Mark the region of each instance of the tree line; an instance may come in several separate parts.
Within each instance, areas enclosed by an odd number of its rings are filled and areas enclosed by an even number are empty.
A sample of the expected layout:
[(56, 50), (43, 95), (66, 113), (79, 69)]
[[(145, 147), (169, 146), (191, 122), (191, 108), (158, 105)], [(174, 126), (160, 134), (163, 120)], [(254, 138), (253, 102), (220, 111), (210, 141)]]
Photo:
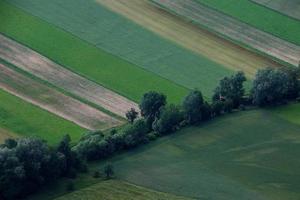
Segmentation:
[(70, 137), (66, 134), (56, 148), (48, 146), (46, 142), (38, 139), (30, 138), (24, 138), (16, 140), (12, 139), (8, 139), (0, 147), (0, 199), (11, 199), (20, 198), (35, 192), (43, 185), (49, 184), (61, 177), (75, 178), (77, 172), (87, 172), (86, 161), (97, 160), (107, 158), (118, 152), (133, 148), (146, 143), (164, 135), (170, 134), (186, 126), (199, 124), (235, 110), (243, 110), (249, 106), (274, 106), (287, 103), (289, 101), (298, 99), (300, 86), (298, 78), (300, 70), (288, 68), (269, 68), (258, 71), (251, 87), (249, 94), (246, 94), (244, 85), (246, 78), (243, 72), (238, 72), (231, 76), (222, 78), (214, 91), (210, 103), (203, 98), (201, 91), (197, 90), (190, 91), (180, 105), (167, 104), (167, 97), (163, 94), (153, 91), (148, 92), (144, 94), (139, 105), (141, 113), (139, 118), (139, 113), (133, 109), (129, 110), (126, 114), (129, 123), (124, 127), (119, 130), (112, 129), (109, 133), (105, 134), (100, 131), (85, 133), (75, 145), (71, 147), (70, 142)]

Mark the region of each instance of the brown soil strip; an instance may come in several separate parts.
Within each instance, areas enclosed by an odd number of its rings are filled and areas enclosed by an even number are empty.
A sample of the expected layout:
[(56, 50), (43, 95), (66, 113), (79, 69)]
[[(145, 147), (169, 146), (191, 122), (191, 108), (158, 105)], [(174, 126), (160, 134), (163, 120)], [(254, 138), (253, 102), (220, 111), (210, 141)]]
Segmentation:
[(203, 55), (216, 62), (224, 66), (233, 70), (241, 70), (251, 77), (255, 74), (257, 69), (269, 66), (280, 66), (270, 59), (249, 51), (239, 46), (225, 40), (182, 19), (154, 6), (147, 0), (129, 0), (125, 1), (113, 0), (97, 0), (97, 1), (113, 11), (118, 13), (128, 18), (138, 24), (162, 36), (163, 37), (173, 41), (186, 48), (191, 50), (196, 53)]
[(214, 10), (204, 6), (192, 0), (152, 0), (152, 1), (173, 12), (200, 25), (204, 26), (212, 30), (237, 42), (239, 42), (259, 51), (269, 56), (285, 62), (295, 66), (299, 66), (300, 56), (300, 47), (269, 34), (252, 27), (237, 20)]
[(57, 64), (45, 57), (22, 45), (0, 34), (0, 57), (7, 61), (32, 74), (48, 82), (73, 94), (89, 101), (102, 107), (107, 110), (120, 116), (124, 117), (126, 112), (131, 108), (138, 110), (137, 104), (85, 78), (80, 76), (77, 74)]
[(11, 138), (16, 138), (19, 137), (15, 134), (5, 129), (1, 128), (0, 129), (0, 144), (2, 144), (6, 139)]
[(23, 99), (24, 100), (40, 107), (63, 118), (73, 122), (77, 124), (82, 127), (92, 130), (101, 130), (122, 124), (120, 123), (122, 122), (94, 108), (53, 89), (45, 85), (41, 84), (36, 81), (31, 79), (20, 73), (0, 63), (0, 88), (10, 93)]

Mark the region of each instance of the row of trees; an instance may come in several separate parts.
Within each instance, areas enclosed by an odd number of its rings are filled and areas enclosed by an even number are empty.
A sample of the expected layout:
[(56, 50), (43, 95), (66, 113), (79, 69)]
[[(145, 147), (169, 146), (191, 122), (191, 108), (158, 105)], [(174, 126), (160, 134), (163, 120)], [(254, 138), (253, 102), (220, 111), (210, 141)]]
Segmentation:
[(132, 108), (126, 115), (130, 123), (118, 131), (113, 129), (107, 135), (99, 131), (87, 133), (82, 137), (78, 143), (70, 148), (70, 136), (65, 136), (59, 144), (57, 148), (50, 148), (45, 142), (40, 140), (27, 138), (16, 140), (7, 140), (0, 148), (0, 198), (10, 199), (24, 196), (37, 190), (40, 186), (51, 182), (62, 176), (75, 177), (77, 171), (83, 171), (87, 170), (84, 160), (97, 160), (105, 158), (117, 152), (135, 147), (155, 139), (160, 136), (172, 133), (184, 126), (191, 125), (196, 125), (200, 123), (214, 118), (222, 114), (230, 112), (234, 109), (243, 109), (248, 106), (264, 106), (281, 104), (298, 97), (299, 89), (299, 71), (295, 69), (268, 69), (257, 71), (256, 76), (249, 94), (245, 94), (244, 84), (246, 80), (244, 73), (239, 72), (232, 76), (223, 78), (215, 90), (212, 99), (211, 104), (205, 101), (200, 91), (196, 90), (191, 91), (184, 99), (181, 105), (167, 104), (167, 100), (166, 95), (152, 91), (144, 94), (140, 103), (141, 117), (138, 118), (138, 113)]

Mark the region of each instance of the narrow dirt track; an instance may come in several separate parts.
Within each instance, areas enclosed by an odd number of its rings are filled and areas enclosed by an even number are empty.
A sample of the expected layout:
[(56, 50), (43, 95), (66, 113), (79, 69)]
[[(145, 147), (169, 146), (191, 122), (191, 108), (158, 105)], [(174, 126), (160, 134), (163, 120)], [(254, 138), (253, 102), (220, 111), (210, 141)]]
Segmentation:
[(183, 17), (203, 26), (205, 26), (212, 30), (221, 34), (235, 41), (240, 42), (253, 48), (270, 56), (295, 66), (298, 66), (300, 62), (300, 47), (276, 37), (272, 35), (257, 29), (228, 16), (200, 4), (192, 0), (150, 0), (161, 6)]
[(96, 1), (115, 12), (120, 14), (128, 18), (138, 24), (160, 35), (165, 38), (177, 43), (182, 46), (204, 56), (233, 70), (242, 70), (250, 77), (254, 76), (257, 69), (266, 67), (267, 66), (280, 66), (279, 64), (270, 59), (247, 50), (243, 48), (206, 31), (191, 23), (186, 21), (179, 17), (175, 16), (164, 10), (160, 9), (147, 0), (126, 0), (122, 1), (116, 0), (96, 0)]
[(119, 125), (122, 123), (122, 122), (94, 108), (53, 89), (45, 85), (41, 84), (34, 80), (25, 76), (22, 74), (0, 63), (0, 88), (10, 93), (23, 99), (24, 100), (40, 107), (63, 118), (73, 122), (84, 128), (91, 130), (102, 130)]
[(7, 61), (32, 74), (40, 78), (49, 82), (54, 85), (63, 89), (71, 93), (89, 101), (102, 107), (107, 110), (120, 116), (125, 117), (125, 113), (131, 108), (136, 108), (134, 109), (139, 110), (137, 104), (85, 78), (80, 76), (53, 62), (45, 57), (22, 45), (0, 34), (0, 57)]

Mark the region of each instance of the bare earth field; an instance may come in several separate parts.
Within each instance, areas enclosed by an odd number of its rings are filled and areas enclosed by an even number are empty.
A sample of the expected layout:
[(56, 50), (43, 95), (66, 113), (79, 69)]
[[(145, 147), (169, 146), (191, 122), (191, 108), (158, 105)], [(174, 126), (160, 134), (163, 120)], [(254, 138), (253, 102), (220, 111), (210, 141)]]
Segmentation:
[(36, 76), (46, 81), (71, 93), (98, 105), (111, 112), (124, 117), (126, 112), (131, 108), (138, 110), (137, 104), (91, 81), (56, 64), (50, 60), (45, 57), (22, 45), (0, 34), (0, 57), (9, 62), (17, 66), (23, 70)]
[(126, 1), (112, 0), (96, 0), (96, 1), (115, 12), (116, 12), (126, 17), (145, 28), (158, 34), (165, 38), (177, 43), (182, 46), (191, 50), (196, 53), (203, 55), (212, 60), (230, 69), (244, 71), (247, 75), (251, 77), (255, 74), (257, 69), (266, 67), (267, 66), (279, 66), (279, 64), (270, 59), (252, 52), (230, 42), (188, 22), (179, 17), (173, 15), (166, 11), (155, 6), (150, 2), (146, 0), (130, 0)]
[(300, 57), (300, 47), (291, 43), (285, 41), (262, 31), (261, 31), (221, 13), (211, 9), (191, 0), (187, 0), (183, 1), (179, 0), (151, 0), (155, 3), (167, 9), (196, 23), (235, 41), (243, 44), (261, 52), (279, 60), (283, 61), (292, 65), (297, 66), (299, 65)]
[(297, 19), (300, 20), (300, 1), (298, 0), (251, 0), (254, 2), (258, 3), (275, 10), (289, 16)]
[(14, 138), (17, 137), (16, 134), (13, 133), (5, 129), (1, 128), (0, 129), (0, 143), (3, 143), (6, 139), (10, 138)]
[(0, 88), (12, 94), (21, 98), (26, 101), (38, 106), (63, 118), (73, 122), (84, 128), (91, 130), (101, 130), (122, 124), (120, 123), (122, 122), (94, 108), (70, 97), (49, 87), (39, 83), (25, 76), (20, 73), (13, 70), (2, 64), (0, 64)]

